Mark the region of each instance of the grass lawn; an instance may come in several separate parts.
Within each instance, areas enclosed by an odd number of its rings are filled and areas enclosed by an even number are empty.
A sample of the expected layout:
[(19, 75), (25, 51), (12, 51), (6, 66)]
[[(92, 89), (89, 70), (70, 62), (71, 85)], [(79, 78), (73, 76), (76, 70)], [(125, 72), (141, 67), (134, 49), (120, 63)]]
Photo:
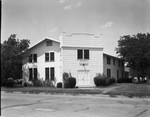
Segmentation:
[(116, 95), (121, 95), (129, 97), (150, 97), (150, 85), (148, 84), (134, 84), (131, 83), (127, 84), (122, 84), (122, 87), (121, 85), (118, 87), (114, 88), (114, 89), (107, 92), (104, 94), (107, 94), (111, 96)]
[(117, 95), (121, 95), (129, 97), (150, 97), (150, 85), (146, 84), (136, 84), (128, 83), (125, 83), (121, 84), (116, 84), (105, 87), (91, 88), (77, 88), (71, 89), (57, 88), (41, 87), (21, 87), (7, 88), (3, 87), (2, 86), (1, 91), (12, 92), (17, 92), (28, 93), (32, 93), (36, 94), (40, 93), (61, 94), (70, 94), (74, 95), (85, 94), (102, 94), (106, 95), (106, 94), (111, 96), (112, 97)]

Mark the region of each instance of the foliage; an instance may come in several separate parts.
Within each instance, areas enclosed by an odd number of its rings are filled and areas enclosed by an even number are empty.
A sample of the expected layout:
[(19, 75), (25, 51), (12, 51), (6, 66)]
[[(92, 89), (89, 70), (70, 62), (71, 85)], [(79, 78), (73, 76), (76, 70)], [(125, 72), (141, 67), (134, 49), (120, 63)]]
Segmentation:
[(132, 83), (132, 79), (130, 78), (119, 78), (118, 80), (117, 78), (117, 83)]
[(54, 86), (51, 80), (47, 80), (43, 82), (43, 86), (48, 87), (54, 87)]
[(110, 84), (112, 84), (116, 82), (117, 81), (113, 78), (110, 79)]
[[(13, 80), (18, 79), (20, 79), (22, 76), (22, 58), (26, 57), (27, 55), (26, 51), (29, 46), (30, 41), (26, 39), (21, 40), (17, 39), (16, 38), (16, 34), (11, 35), (8, 39), (9, 40), (4, 41), (1, 45), (1, 82), (2, 80), (1, 84), (4, 85), (5, 81), (10, 77), (14, 78), (13, 79)], [(24, 51), (24, 55), (23, 53)]]
[(14, 85), (14, 80), (12, 78), (8, 78), (7, 81), (7, 87), (13, 87)]
[(27, 82), (25, 82), (24, 85), (24, 87), (29, 87), (33, 86), (33, 82), (31, 81)]
[(116, 48), (117, 54), (118, 52), (120, 56), (124, 58), (123, 59), (127, 62), (129, 67), (132, 68), (133, 72), (133, 75), (139, 77), (137, 78), (141, 77), (143, 78), (147, 76), (150, 76), (150, 35), (149, 33), (145, 34), (138, 33), (137, 35), (133, 35), (133, 36), (128, 35), (122, 36), (118, 42), (118, 48)]
[(33, 86), (38, 87), (42, 87), (43, 85), (43, 81), (39, 79), (33, 82)]
[(76, 78), (72, 77), (71, 74), (72, 73), (68, 73), (64, 72), (63, 75), (63, 80), (64, 88), (75, 88), (76, 82)]
[(76, 78), (72, 77), (70, 77), (67, 79), (68, 85), (69, 87), (67, 88), (75, 88), (76, 84)]
[(97, 74), (96, 78), (95, 76), (94, 78), (94, 82), (97, 87), (100, 86), (106, 86), (110, 84), (110, 78), (100, 74)]
[(57, 88), (62, 88), (62, 82), (58, 82), (57, 84)]

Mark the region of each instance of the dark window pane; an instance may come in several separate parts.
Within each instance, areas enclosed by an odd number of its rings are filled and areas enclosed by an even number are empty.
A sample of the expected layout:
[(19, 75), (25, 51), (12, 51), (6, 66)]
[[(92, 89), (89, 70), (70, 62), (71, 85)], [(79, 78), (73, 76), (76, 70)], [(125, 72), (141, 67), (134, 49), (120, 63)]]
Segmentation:
[(111, 64), (111, 58), (107, 56), (107, 64)]
[(32, 54), (30, 54), (29, 59), (29, 63), (32, 63)]
[(49, 53), (45, 53), (45, 60), (46, 62), (49, 61)]
[(78, 50), (78, 52), (77, 56), (78, 54), (77, 59), (83, 59), (83, 50)]
[(37, 62), (37, 54), (33, 54), (34, 63), (35, 62)]
[(48, 41), (46, 42), (47, 46), (52, 46), (52, 41)]
[(32, 68), (29, 68), (29, 81), (32, 81), (33, 77), (32, 72)]
[(50, 70), (51, 74), (51, 80), (54, 80), (54, 75), (55, 77), (54, 72), (55, 72), (54, 67), (52, 67), (50, 68), (51, 72)]
[(49, 80), (49, 68), (45, 68), (45, 80)]
[(34, 68), (34, 80), (37, 81), (37, 68)]
[(84, 50), (84, 59), (89, 59), (89, 50)]
[(113, 65), (115, 65), (115, 58), (113, 58)]
[(111, 69), (107, 69), (107, 77), (111, 77)]
[(51, 52), (50, 55), (50, 61), (54, 61), (54, 52)]

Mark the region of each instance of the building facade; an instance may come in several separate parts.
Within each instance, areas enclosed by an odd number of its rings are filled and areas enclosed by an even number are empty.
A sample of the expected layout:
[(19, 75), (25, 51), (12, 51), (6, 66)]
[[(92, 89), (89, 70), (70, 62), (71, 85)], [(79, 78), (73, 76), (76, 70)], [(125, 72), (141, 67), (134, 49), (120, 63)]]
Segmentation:
[(44, 39), (28, 49), (29, 57), (23, 59), (23, 74), (22, 76), (23, 78), (23, 83), (30, 81), (33, 81), (38, 79), (47, 80), (49, 79), (56, 82), (56, 83), (61, 82), (62, 82), (62, 74), (65, 72), (69, 73), (74, 77), (75, 77), (77, 82), (76, 86), (94, 86), (94, 80), (93, 80), (97, 73), (103, 74), (108, 77), (118, 78), (122, 78), (124, 74), (124, 68), (123, 61), (120, 59), (103, 53), (103, 49), (102, 40), (101, 36), (99, 35), (80, 33), (74, 33), (70, 34), (64, 33), (60, 36), (59, 41), (54, 39), (48, 38)]

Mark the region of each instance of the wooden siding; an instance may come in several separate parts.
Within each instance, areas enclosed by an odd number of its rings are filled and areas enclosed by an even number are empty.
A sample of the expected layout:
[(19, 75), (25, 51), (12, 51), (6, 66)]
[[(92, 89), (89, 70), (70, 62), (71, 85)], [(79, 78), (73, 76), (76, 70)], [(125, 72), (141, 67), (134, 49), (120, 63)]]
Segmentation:
[[(103, 72), (104, 70), (104, 75), (107, 76), (107, 69), (111, 69), (111, 78), (115, 78), (117, 81), (117, 69), (119, 72), (119, 78), (122, 78), (122, 71), (123, 73), (123, 78), (124, 76), (124, 66), (123, 68), (122, 63), (119, 67), (119, 62), (118, 61), (122, 59), (120, 59), (112, 56), (106, 55), (108, 54), (103, 54), (103, 67), (104, 65), (103, 70), (104, 68)], [(107, 57), (110, 57), (110, 64), (107, 64)], [(115, 66), (113, 63), (113, 58), (115, 58)]]
[[(83, 66), (79, 64), (79, 60), (77, 60), (77, 49), (87, 49), (89, 48), (77, 48), (63, 47), (62, 49), (61, 47), (62, 59), (62, 63), (63, 69), (62, 67), (62, 72), (66, 72), (71, 73), (71, 75), (77, 79), (77, 73), (78, 70), (89, 70), (90, 72), (90, 85), (93, 86), (94, 84), (93, 78), (96, 76), (96, 73), (103, 73), (103, 53), (102, 48), (97, 49), (91, 48), (89, 50), (90, 54), (90, 57), (89, 62), (87, 66)], [(77, 80), (77, 84), (78, 84), (78, 80)]]
[[(44, 41), (42, 42), (36, 46), (35, 46), (31, 49), (29, 50), (29, 54), (37, 54), (37, 62), (35, 63), (30, 63), (26, 60), (28, 60), (28, 57), (23, 60), (23, 68), (22, 66), (23, 72), (23, 79), (24, 81), (28, 81), (29, 77), (29, 72), (28, 74), (29, 70), (27, 69), (32, 68), (37, 68), (38, 74), (38, 79), (42, 79), (45, 80), (45, 67), (55, 67), (55, 77), (57, 78), (57, 82), (60, 81), (62, 81), (62, 78), (60, 78), (60, 43), (56, 42), (53, 41), (53, 46), (46, 46), (46, 41)], [(55, 54), (55, 60), (52, 62), (45, 62), (45, 53), (51, 53), (49, 52), (54, 52)]]
[(92, 34), (76, 33), (75, 33), (68, 35), (64, 33), (60, 38), (61, 42), (61, 47), (85, 47), (98, 48), (102, 48), (103, 44), (102, 46), (102, 40), (101, 36), (97, 36)]

